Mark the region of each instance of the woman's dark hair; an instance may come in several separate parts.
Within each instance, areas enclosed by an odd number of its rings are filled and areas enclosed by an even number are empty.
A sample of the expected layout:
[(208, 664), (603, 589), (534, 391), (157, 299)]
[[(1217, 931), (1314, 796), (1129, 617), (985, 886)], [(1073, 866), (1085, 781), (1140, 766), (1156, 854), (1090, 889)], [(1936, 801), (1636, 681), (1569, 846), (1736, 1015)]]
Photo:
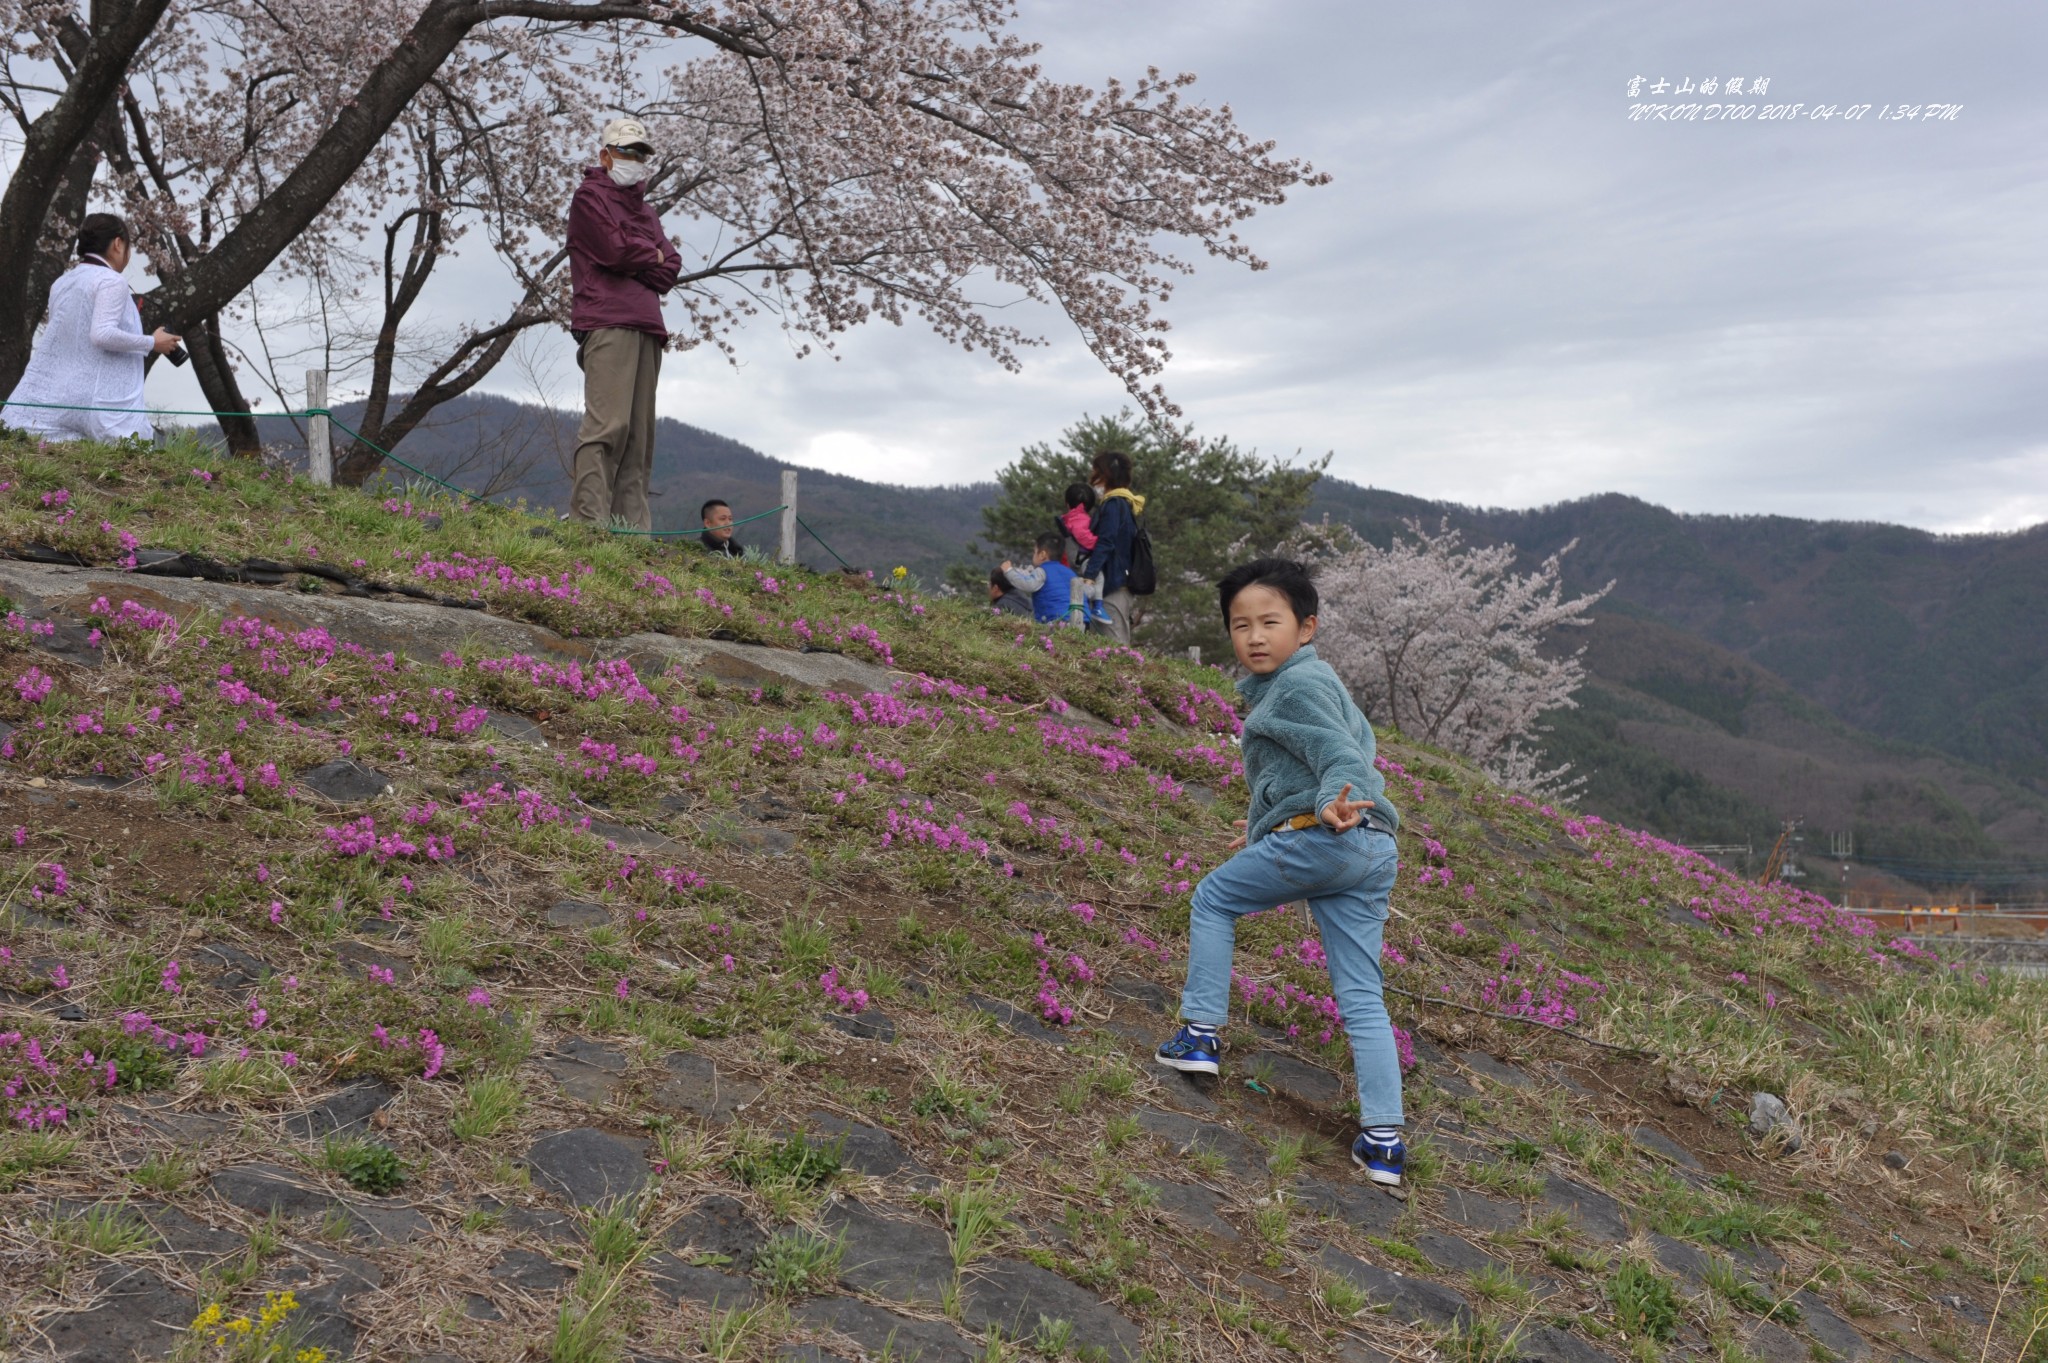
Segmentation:
[(1279, 592), (1287, 598), (1299, 623), (1319, 613), (1319, 596), (1307, 567), (1298, 561), (1281, 558), (1262, 558), (1239, 566), (1223, 577), (1218, 584), (1221, 611), (1227, 628), (1233, 602), (1242, 591), (1251, 586), (1264, 586)]
[(1097, 497), (1094, 491), (1086, 482), (1076, 482), (1068, 485), (1064, 493), (1065, 505), (1069, 508), (1080, 506), (1092, 508)]
[(128, 231), (124, 221), (120, 216), (110, 213), (94, 213), (86, 216), (81, 223), (75, 240), (75, 252), (80, 258), (88, 255), (103, 256), (114, 241), (127, 239)]
[(1132, 474), (1131, 458), (1123, 452), (1111, 449), (1104, 449), (1096, 452), (1092, 461), (1090, 482), (1098, 482), (1107, 490), (1130, 487)]

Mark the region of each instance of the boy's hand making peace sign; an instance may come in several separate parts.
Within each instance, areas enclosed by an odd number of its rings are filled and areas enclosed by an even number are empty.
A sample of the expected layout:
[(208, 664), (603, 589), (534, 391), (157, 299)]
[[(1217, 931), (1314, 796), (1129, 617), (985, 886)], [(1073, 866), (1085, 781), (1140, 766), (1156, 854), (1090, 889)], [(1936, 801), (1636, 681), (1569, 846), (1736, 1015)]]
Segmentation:
[(1362, 821), (1363, 811), (1374, 806), (1371, 800), (1352, 800), (1348, 798), (1352, 786), (1347, 782), (1338, 796), (1320, 810), (1321, 820), (1335, 832), (1344, 833), (1355, 827)]

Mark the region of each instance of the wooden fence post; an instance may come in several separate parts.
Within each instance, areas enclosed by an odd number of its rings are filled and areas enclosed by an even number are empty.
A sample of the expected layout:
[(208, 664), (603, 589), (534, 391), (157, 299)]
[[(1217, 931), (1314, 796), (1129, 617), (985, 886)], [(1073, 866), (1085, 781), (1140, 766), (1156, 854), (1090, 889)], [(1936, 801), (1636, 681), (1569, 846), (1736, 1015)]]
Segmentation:
[[(308, 475), (317, 486), (333, 486), (333, 464), (330, 421), (325, 415), (312, 415), (307, 419)], [(328, 376), (326, 370), (314, 369), (306, 373), (307, 408), (309, 412), (324, 411), (328, 404)]]
[(780, 537), (778, 561), (783, 564), (794, 564), (796, 560), (797, 504), (798, 472), (793, 469), (784, 469), (781, 473), (781, 500), (783, 508), (780, 518)]

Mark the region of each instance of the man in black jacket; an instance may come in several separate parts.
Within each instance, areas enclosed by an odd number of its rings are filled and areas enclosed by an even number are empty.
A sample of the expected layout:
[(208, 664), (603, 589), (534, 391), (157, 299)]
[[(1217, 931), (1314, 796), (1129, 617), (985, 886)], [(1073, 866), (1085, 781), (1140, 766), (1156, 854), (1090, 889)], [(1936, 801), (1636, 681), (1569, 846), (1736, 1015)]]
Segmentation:
[(704, 528), (699, 541), (710, 552), (735, 557), (743, 557), (745, 551), (733, 535), (733, 516), (730, 506), (721, 499), (712, 499), (705, 502), (699, 512)]

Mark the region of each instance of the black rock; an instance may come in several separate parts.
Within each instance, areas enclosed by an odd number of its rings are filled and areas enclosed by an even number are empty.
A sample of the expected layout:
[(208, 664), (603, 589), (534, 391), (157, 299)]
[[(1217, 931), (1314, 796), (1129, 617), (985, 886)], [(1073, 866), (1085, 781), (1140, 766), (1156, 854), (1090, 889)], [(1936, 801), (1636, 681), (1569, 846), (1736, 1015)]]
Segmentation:
[(524, 1292), (545, 1295), (558, 1291), (574, 1277), (573, 1270), (533, 1251), (515, 1248), (507, 1251), (490, 1272), (490, 1277), (495, 1281)]
[(284, 1118), (286, 1132), (299, 1139), (310, 1139), (335, 1134), (346, 1135), (367, 1129), (372, 1115), (386, 1106), (397, 1096), (397, 1089), (387, 1081), (372, 1079), (356, 1083), (335, 1093), (306, 1111)]
[(1553, 1326), (1543, 1325), (1520, 1333), (1515, 1339), (1513, 1357), (1516, 1363), (1611, 1363), (1609, 1357), (1587, 1342)]
[(1500, 1259), (1483, 1251), (1460, 1237), (1433, 1231), (1422, 1231), (1412, 1235), (1409, 1242), (1439, 1269), (1470, 1274), (1488, 1270), (1499, 1270), (1505, 1267)]
[(1500, 1201), (1482, 1194), (1448, 1187), (1443, 1194), (1443, 1213), (1452, 1220), (1470, 1228), (1486, 1232), (1507, 1231), (1519, 1226), (1523, 1220), (1521, 1208), (1517, 1205)]
[(1703, 1173), (1703, 1166), (1691, 1152), (1670, 1137), (1652, 1127), (1640, 1125), (1632, 1129), (1631, 1138), (1638, 1147), (1661, 1156), (1686, 1169)]
[(968, 1277), (963, 1293), (962, 1322), (982, 1333), (993, 1327), (1013, 1338), (1029, 1339), (1039, 1331), (1041, 1320), (1066, 1321), (1072, 1325), (1071, 1343), (1076, 1350), (1101, 1349), (1111, 1360), (1137, 1360), (1145, 1353), (1143, 1331), (1087, 1289), (1032, 1263), (1000, 1260), (982, 1265)]
[(794, 1310), (798, 1320), (813, 1329), (833, 1333), (852, 1341), (871, 1357), (885, 1356), (908, 1363), (973, 1363), (982, 1356), (981, 1348), (971, 1345), (949, 1324), (899, 1315), (877, 1306), (849, 1297), (823, 1297), (806, 1300)]
[(588, 1207), (619, 1201), (637, 1194), (649, 1180), (644, 1141), (617, 1136), (594, 1128), (575, 1128), (545, 1135), (530, 1145), (525, 1158), (543, 1185), (579, 1206)]
[(551, 905), (546, 914), (546, 921), (552, 926), (568, 928), (585, 928), (608, 925), (611, 921), (611, 911), (603, 905), (583, 901), (563, 900)]
[(572, 1036), (539, 1062), (568, 1096), (596, 1106), (609, 1101), (628, 1068), (628, 1056), (619, 1049), (588, 1039)]
[(1405, 1206), (1370, 1183), (1334, 1183), (1304, 1177), (1292, 1184), (1292, 1191), (1299, 1201), (1313, 1210), (1369, 1234), (1392, 1235)]
[(502, 736), (513, 741), (537, 747), (548, 747), (544, 731), (536, 721), (515, 712), (491, 709), (487, 714), (486, 724)]
[(479, 1294), (471, 1293), (465, 1295), (464, 1306), (464, 1315), (470, 1319), (492, 1322), (504, 1320), (503, 1315), (488, 1298)]
[(1377, 1268), (1339, 1250), (1335, 1245), (1325, 1245), (1317, 1258), (1322, 1268), (1351, 1282), (1377, 1304), (1387, 1306), (1389, 1315), (1400, 1322), (1446, 1328), (1456, 1325), (1469, 1328), (1474, 1317), (1469, 1304), (1459, 1293), (1434, 1283)]
[(758, 1299), (757, 1290), (751, 1280), (705, 1267), (695, 1267), (670, 1254), (657, 1254), (649, 1258), (646, 1263), (652, 1285), (670, 1303), (688, 1301), (720, 1311), (750, 1308)]
[(751, 1080), (723, 1076), (708, 1058), (693, 1052), (677, 1052), (664, 1058), (663, 1065), (669, 1075), (652, 1090), (650, 1101), (658, 1107), (684, 1110), (715, 1121), (728, 1121), (734, 1112), (752, 1102), (763, 1093), (763, 1086)]
[(1910, 1164), (1909, 1158), (1901, 1152), (1896, 1150), (1890, 1150), (1883, 1157), (1883, 1162), (1887, 1168), (1897, 1171), (1904, 1171)]
[(1607, 1195), (1556, 1175), (1548, 1175), (1545, 1180), (1544, 1205), (1547, 1210), (1565, 1210), (1583, 1233), (1594, 1239), (1610, 1243), (1619, 1243), (1628, 1240), (1630, 1233), (1620, 1205)]
[(811, 1112), (806, 1123), (816, 1134), (809, 1139), (813, 1145), (839, 1144), (842, 1167), (875, 1177), (886, 1177), (905, 1172), (920, 1174), (927, 1172), (925, 1167), (886, 1130), (824, 1112)]
[(1069, 1039), (1064, 1033), (1048, 1027), (1028, 1012), (1009, 1003), (970, 992), (964, 999), (968, 1005), (997, 1019), (1013, 1033), (1030, 1040), (1064, 1047), (1069, 1044)]
[(1317, 1109), (1327, 1109), (1341, 1103), (1345, 1088), (1338, 1075), (1326, 1069), (1306, 1063), (1282, 1052), (1266, 1050), (1255, 1054), (1244, 1064), (1247, 1072), (1254, 1074), (1278, 1093), (1304, 1106)]
[(846, 1247), (840, 1265), (841, 1280), (855, 1289), (896, 1301), (940, 1305), (955, 1276), (949, 1238), (943, 1230), (928, 1224), (884, 1217), (849, 1199), (827, 1210), (824, 1221), (830, 1234), (843, 1235)]
[(391, 972), (395, 983), (403, 984), (413, 979), (414, 967), (408, 959), (392, 950), (388, 944), (378, 944), (344, 940), (336, 946), (334, 952), (337, 962), (359, 977), (364, 975), (373, 967)]
[(1122, 977), (1108, 982), (1107, 991), (1114, 996), (1138, 1003), (1158, 1014), (1174, 1015), (1179, 1005), (1178, 997), (1161, 985), (1137, 977)]
[(1511, 1087), (1526, 1087), (1532, 1082), (1529, 1076), (1519, 1068), (1503, 1062), (1484, 1052), (1468, 1049), (1460, 1054), (1459, 1060), (1475, 1072), (1490, 1080)]
[(246, 1237), (235, 1230), (213, 1227), (195, 1219), (173, 1206), (136, 1203), (135, 1208), (158, 1234), (169, 1251), (189, 1260), (195, 1269), (228, 1255), (240, 1252), (247, 1245)]
[(1836, 1358), (1851, 1363), (1860, 1363), (1871, 1356), (1871, 1346), (1847, 1320), (1810, 1291), (1801, 1291), (1792, 1299), (1799, 1308), (1806, 1330)]
[(721, 1194), (714, 1194), (699, 1202), (670, 1228), (666, 1242), (688, 1261), (713, 1256), (743, 1273), (750, 1268), (755, 1254), (769, 1237), (737, 1199)]
[(321, 1189), (300, 1181), (292, 1172), (274, 1165), (262, 1163), (250, 1163), (221, 1170), (210, 1179), (213, 1192), (233, 1205), (260, 1216), (275, 1214), (289, 1218), (311, 1215), (321, 1216), (344, 1205), (340, 1199)]
[(828, 1014), (824, 1016), (825, 1023), (836, 1030), (853, 1037), (892, 1043), (896, 1040), (897, 1032), (894, 1020), (877, 1010), (867, 1009), (857, 1014)]
[(303, 773), (298, 779), (299, 784), (330, 800), (340, 803), (360, 802), (382, 795), (391, 782), (388, 776), (352, 759), (338, 759)]
[(776, 1363), (853, 1363), (840, 1355), (828, 1352), (817, 1345), (806, 1343), (791, 1343), (782, 1345), (775, 1354)]
[(1161, 1210), (1194, 1227), (1228, 1242), (1235, 1242), (1241, 1239), (1240, 1232), (1219, 1213), (1224, 1200), (1220, 1194), (1200, 1185), (1188, 1185), (1164, 1179), (1145, 1183), (1153, 1191), (1158, 1206)]
[(1264, 1171), (1264, 1157), (1240, 1134), (1220, 1124), (1147, 1107), (1139, 1109), (1135, 1115), (1141, 1129), (1172, 1147), (1176, 1153), (1184, 1154), (1197, 1149), (1212, 1151), (1224, 1157), (1227, 1164), (1241, 1175), (1256, 1177)]
[(1713, 1262), (1706, 1253), (1689, 1243), (1653, 1232), (1649, 1237), (1653, 1253), (1659, 1264), (1669, 1270), (1699, 1284), (1705, 1283)]
[(138, 1358), (159, 1358), (168, 1355), (185, 1335), (184, 1329), (198, 1312), (197, 1300), (150, 1271), (114, 1264), (102, 1269), (95, 1281), (99, 1303), (88, 1309), (47, 1317), (39, 1323), (57, 1358), (72, 1363), (131, 1363)]

